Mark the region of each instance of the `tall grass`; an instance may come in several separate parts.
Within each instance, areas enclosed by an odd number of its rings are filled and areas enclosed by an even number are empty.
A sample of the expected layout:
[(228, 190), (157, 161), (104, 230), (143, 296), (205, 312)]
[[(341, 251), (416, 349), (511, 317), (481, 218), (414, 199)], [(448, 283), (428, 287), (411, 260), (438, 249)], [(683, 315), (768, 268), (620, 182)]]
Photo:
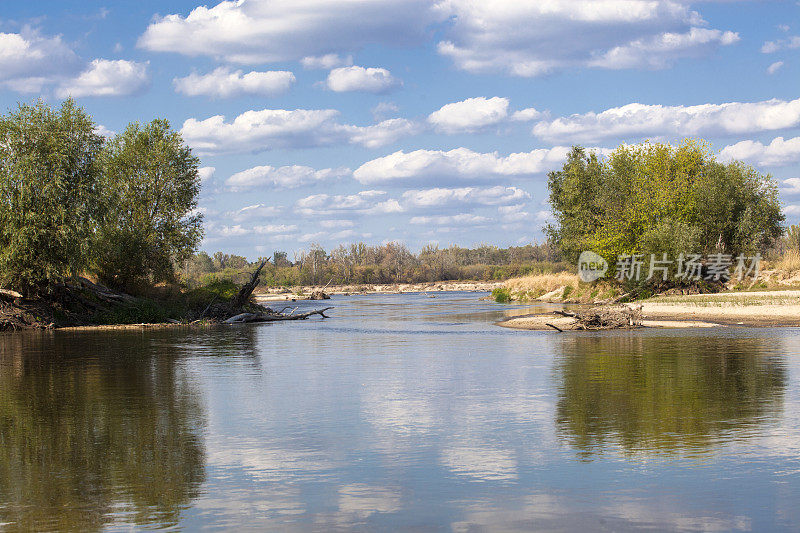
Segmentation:
[(775, 269), (788, 274), (792, 274), (800, 271), (800, 251), (794, 249), (790, 249), (785, 251), (779, 260), (775, 264)]
[(569, 286), (577, 287), (580, 281), (578, 275), (568, 272), (559, 272), (557, 273), (547, 273), (537, 274), (516, 278), (510, 279), (503, 285), (513, 293), (527, 293), (534, 298), (561, 288)]

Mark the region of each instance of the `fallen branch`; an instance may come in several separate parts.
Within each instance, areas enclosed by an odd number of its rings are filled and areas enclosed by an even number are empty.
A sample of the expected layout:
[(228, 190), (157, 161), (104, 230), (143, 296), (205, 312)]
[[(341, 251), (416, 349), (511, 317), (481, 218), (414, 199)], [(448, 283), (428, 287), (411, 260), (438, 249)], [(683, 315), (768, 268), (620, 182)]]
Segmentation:
[(556, 326), (550, 323), (546, 323), (546, 325), (558, 331), (559, 332), (563, 332), (563, 330)]

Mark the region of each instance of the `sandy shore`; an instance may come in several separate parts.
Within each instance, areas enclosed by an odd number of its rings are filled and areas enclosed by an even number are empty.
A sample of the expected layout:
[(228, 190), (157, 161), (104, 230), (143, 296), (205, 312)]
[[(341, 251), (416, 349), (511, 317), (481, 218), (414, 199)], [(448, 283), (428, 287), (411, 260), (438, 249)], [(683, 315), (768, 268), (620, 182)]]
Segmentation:
[(377, 294), (430, 293), (450, 291), (483, 292), (489, 292), (503, 285), (503, 282), (461, 281), (450, 281), (448, 282), (437, 282), (413, 284), (389, 284), (332, 286), (328, 287), (316, 286), (308, 286), (291, 289), (286, 289), (282, 292), (258, 292), (254, 294), (257, 302), (286, 301), (306, 300), (310, 298), (311, 294), (317, 291), (321, 291), (328, 295)]
[[(772, 291), (725, 293), (700, 295), (656, 297), (642, 302), (642, 325), (646, 327), (665, 328), (744, 327), (800, 327), (800, 291)], [(547, 324), (551, 324), (563, 330), (574, 330), (574, 319), (551, 314), (537, 314), (513, 318), (497, 323), (504, 327), (531, 330), (555, 330)]]

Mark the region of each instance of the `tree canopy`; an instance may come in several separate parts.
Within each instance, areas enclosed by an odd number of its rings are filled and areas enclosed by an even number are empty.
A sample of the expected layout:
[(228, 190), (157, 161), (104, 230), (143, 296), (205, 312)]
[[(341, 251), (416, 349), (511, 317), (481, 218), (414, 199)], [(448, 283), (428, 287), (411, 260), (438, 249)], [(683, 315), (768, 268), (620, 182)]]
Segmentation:
[(567, 260), (574, 261), (583, 250), (594, 250), (613, 264), (620, 254), (670, 253), (675, 258), (680, 252), (699, 253), (753, 254), (770, 247), (782, 233), (783, 217), (776, 184), (769, 175), (763, 175), (740, 162), (718, 163), (704, 143), (687, 140), (676, 146), (660, 143), (648, 143), (632, 146), (621, 145), (604, 160), (580, 147), (572, 148), (562, 169), (548, 174), (548, 184), (555, 223), (547, 227), (548, 235), (558, 246)]
[(95, 262), (98, 273), (103, 281), (112, 285), (128, 289), (139, 282), (171, 281), (174, 277), (174, 265), (189, 259), (202, 237), (202, 216), (195, 210), (200, 189), (199, 162), (177, 132), (172, 131), (167, 120), (157, 119), (143, 126), (133, 122), (121, 133), (108, 142), (102, 154), (102, 175), (101, 186), (105, 211), (104, 223), (98, 233)]
[(28, 295), (41, 294), (71, 276), (88, 271), (97, 272), (103, 281), (128, 289), (138, 283), (173, 279), (175, 265), (187, 259), (195, 250), (202, 236), (201, 217), (195, 210), (200, 187), (198, 160), (166, 120), (157, 119), (144, 126), (134, 123), (108, 142), (97, 134), (91, 117), (69, 98), (55, 110), (41, 101), (32, 105), (20, 104), (17, 109), (0, 117), (0, 286), (11, 287)]
[(38, 292), (50, 282), (61, 280), (87, 266), (89, 239), (95, 226), (100, 206), (98, 185), (100, 172), (98, 157), (103, 145), (103, 138), (94, 133), (95, 126), (91, 118), (69, 98), (56, 110), (39, 101), (32, 105), (22, 104), (14, 111), (0, 118), (0, 284), (12, 284), (26, 293)]

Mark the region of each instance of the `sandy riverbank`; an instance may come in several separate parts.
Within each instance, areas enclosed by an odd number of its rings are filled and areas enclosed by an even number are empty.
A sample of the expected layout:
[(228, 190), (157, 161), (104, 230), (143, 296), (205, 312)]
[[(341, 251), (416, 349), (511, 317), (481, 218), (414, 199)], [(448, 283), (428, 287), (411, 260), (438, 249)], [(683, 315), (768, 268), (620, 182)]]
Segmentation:
[[(727, 293), (656, 297), (640, 302), (642, 306), (642, 323), (643, 327), (668, 328), (736, 327), (800, 327), (800, 290), (785, 291), (737, 292)], [(555, 315), (551, 313), (516, 317), (499, 323), (500, 326), (518, 329), (555, 331), (548, 323), (564, 330), (574, 329), (574, 319)]]
[(504, 284), (500, 281), (494, 282), (472, 281), (450, 281), (446, 282), (436, 282), (412, 284), (385, 284), (334, 286), (325, 287), (321, 286), (307, 286), (283, 290), (286, 292), (257, 292), (253, 295), (258, 303), (277, 301), (285, 301), (308, 300), (314, 292), (321, 291), (328, 295), (379, 294), (428, 293), (451, 291), (482, 292), (490, 292)]

